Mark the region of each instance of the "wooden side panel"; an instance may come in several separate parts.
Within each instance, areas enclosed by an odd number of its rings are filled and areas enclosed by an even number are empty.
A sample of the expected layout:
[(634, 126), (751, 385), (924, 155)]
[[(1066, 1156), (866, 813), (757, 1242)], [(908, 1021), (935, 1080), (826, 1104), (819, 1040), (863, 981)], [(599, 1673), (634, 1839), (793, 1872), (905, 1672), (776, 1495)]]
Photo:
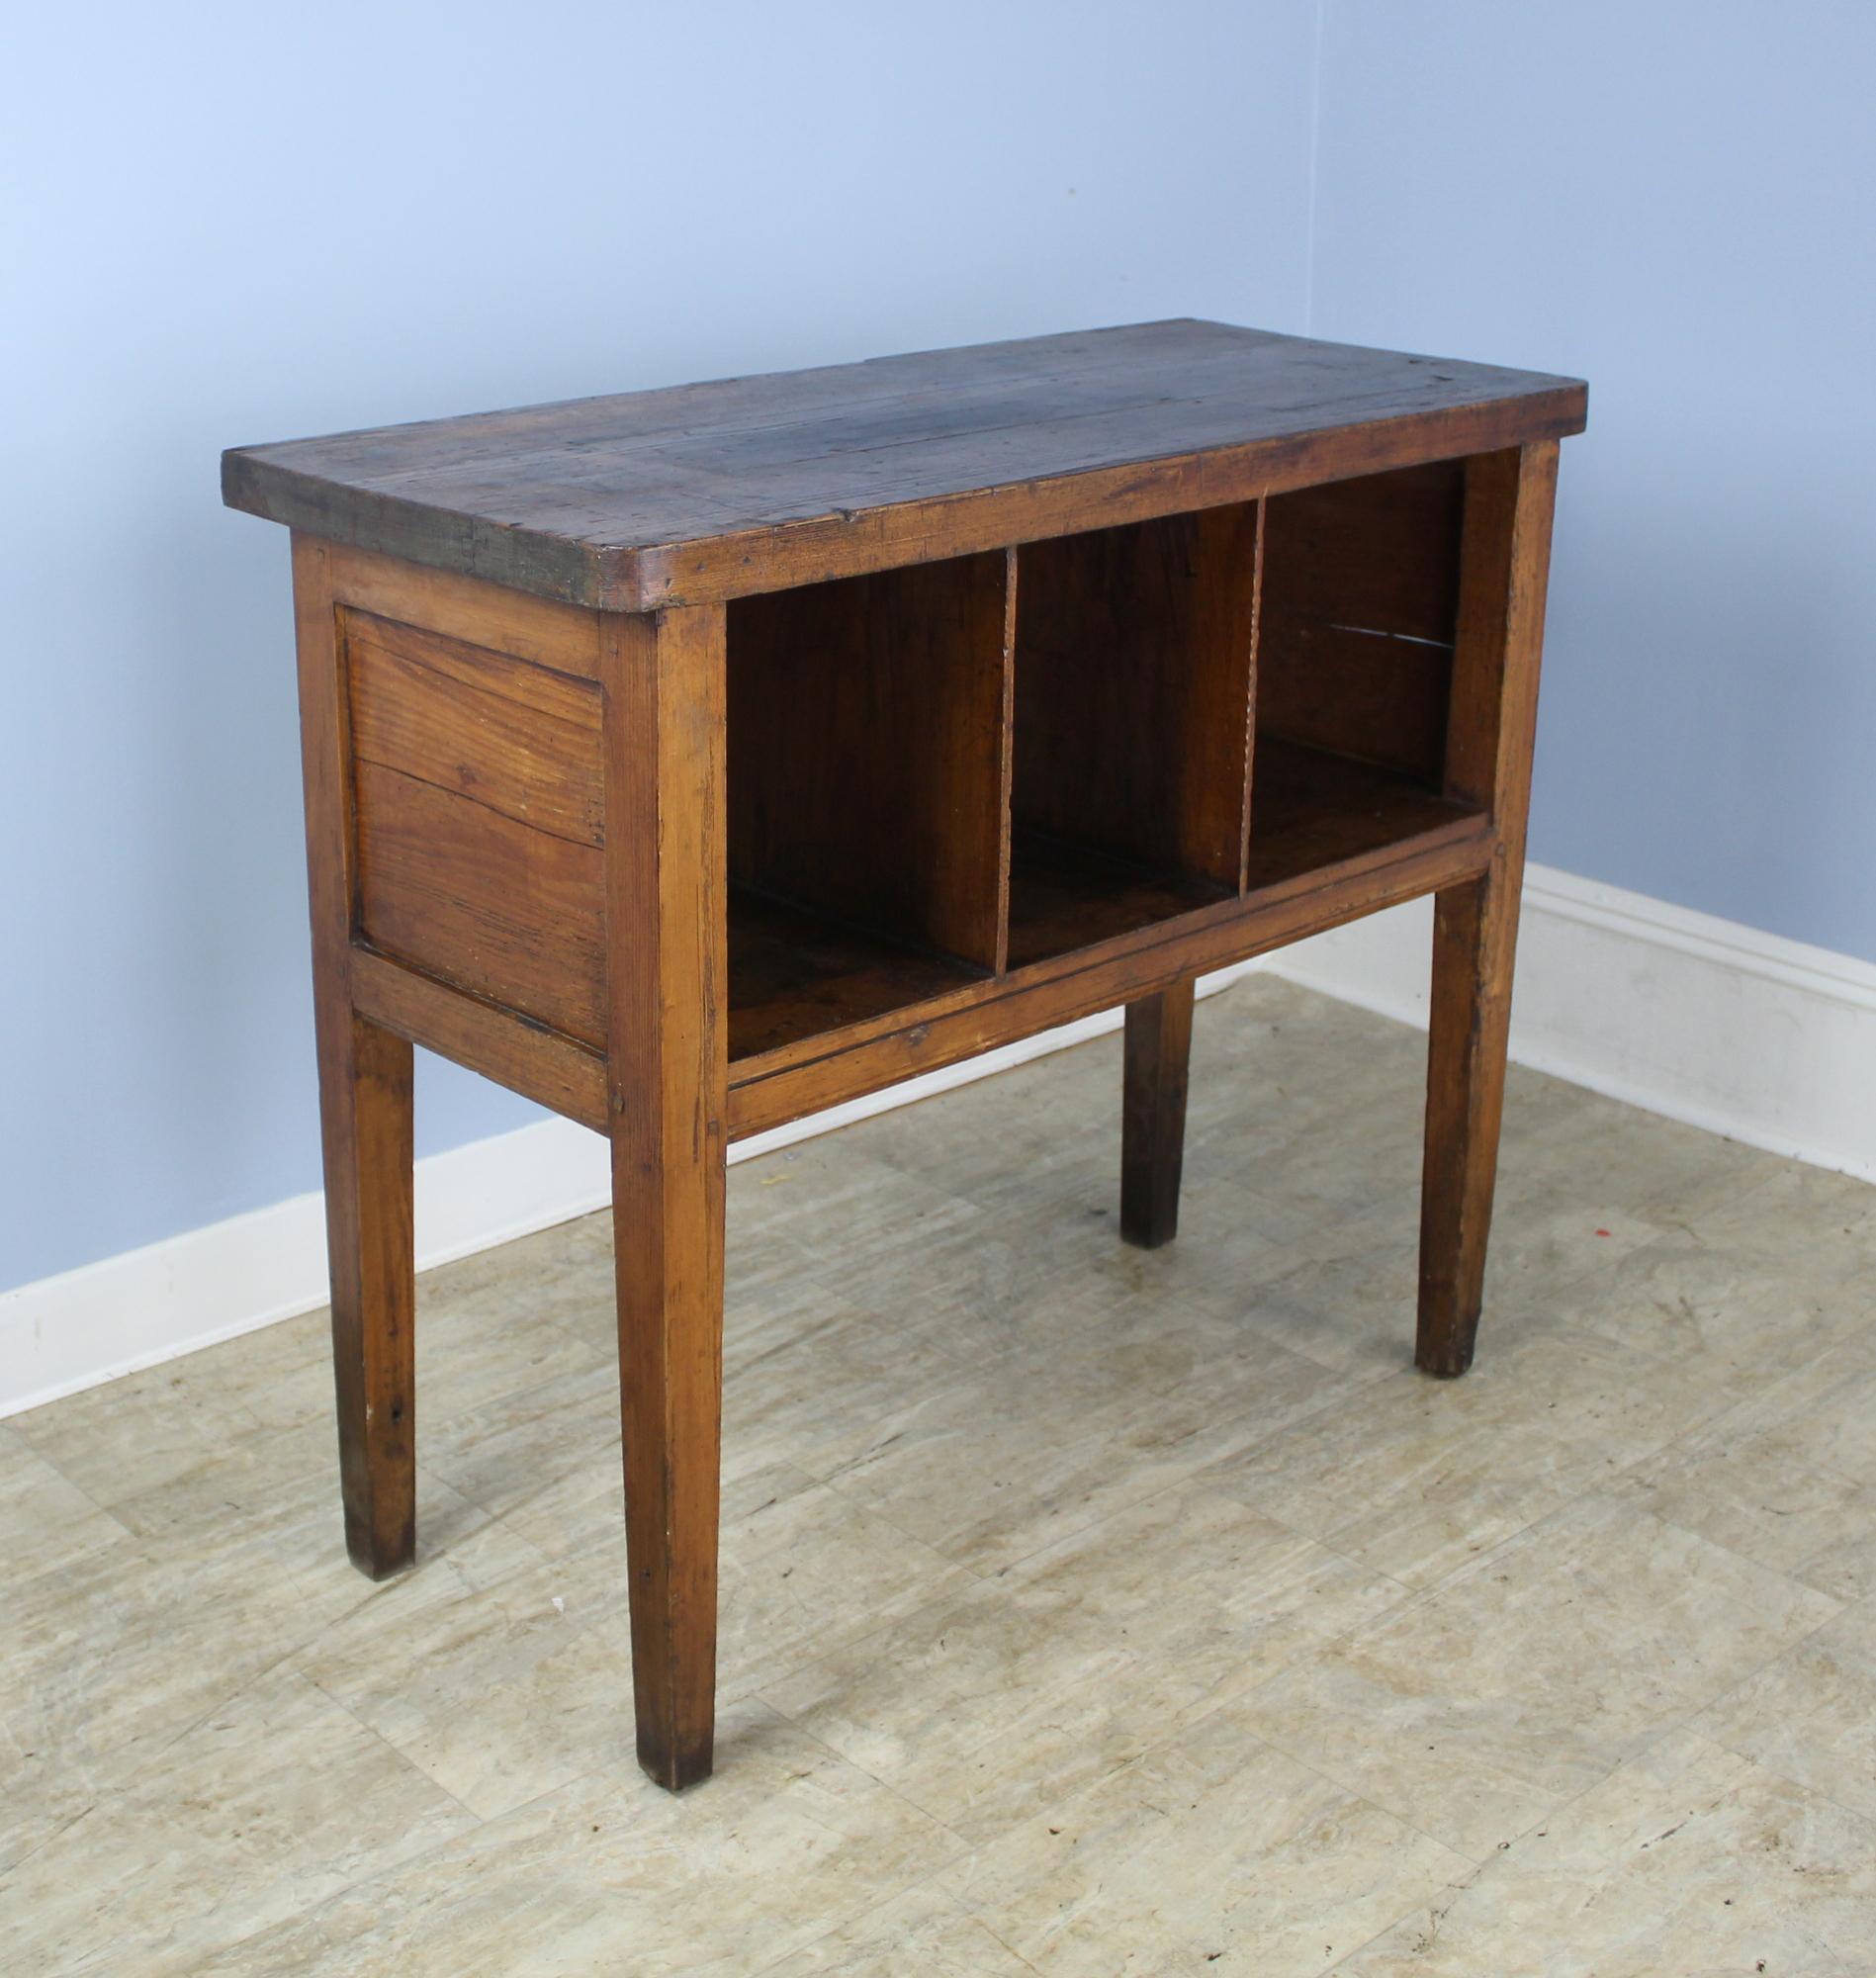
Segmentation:
[(1258, 663), (1258, 727), (1262, 733), (1400, 770), (1436, 784), (1441, 780), (1459, 591), (1459, 555), (1465, 480), (1464, 462), (1446, 462), (1297, 491), (1269, 499)]
[(729, 867), (732, 882), (992, 970), (1000, 964), (1007, 864), (1005, 822), (1007, 629), (1007, 557), (994, 553), (741, 599), (728, 612)]
[(516, 821), (588, 846), (601, 844), (603, 812), (597, 687), (555, 672), (364, 613), (346, 612), (342, 620), (349, 654), (353, 744), (357, 759), (395, 769), (487, 805)]
[(1244, 504), (1025, 545), (1019, 552), (1013, 805), (1017, 829), (1194, 874), (1236, 892), (1240, 884), (1249, 771), (1248, 739), (1257, 558), (1257, 505)]
[(600, 694), (595, 684), (529, 662), (357, 610), (339, 614), (347, 656), (356, 854), (355, 934), (372, 948), (597, 1048), (605, 1038)]
[(495, 810), (393, 769), (361, 761), (355, 768), (359, 935), (375, 948), (598, 1047), (605, 1038), (602, 853), (516, 823)]

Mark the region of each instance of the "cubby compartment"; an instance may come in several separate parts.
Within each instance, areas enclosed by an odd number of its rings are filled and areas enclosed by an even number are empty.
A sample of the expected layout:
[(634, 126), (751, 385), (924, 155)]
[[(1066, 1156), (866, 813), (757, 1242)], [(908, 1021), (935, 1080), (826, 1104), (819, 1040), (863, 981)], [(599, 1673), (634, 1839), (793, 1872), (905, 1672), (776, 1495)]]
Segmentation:
[(1465, 466), (1456, 462), (1383, 474), (1269, 497), (740, 599), (727, 607), (730, 1049), (733, 1061), (779, 1053), (923, 1006), (970, 984), (1117, 940), (1441, 835), (1476, 814), (1445, 793), (1445, 751), (1458, 617)]
[(1456, 461), (1368, 476), (1273, 496), (1266, 503), (1256, 675), (1256, 720), (1246, 882), (1252, 891), (1432, 831), (1469, 812), (1444, 796), (1446, 735), (1458, 616), (1465, 465)]
[(1258, 560), (1257, 505), (1240, 504), (1027, 544), (1017, 554), (1009, 963), (1013, 968), (1120, 936), (1239, 894), (1246, 826), (1251, 665)]
[(1002, 551), (737, 599), (727, 610), (727, 688), (730, 1057), (744, 1059), (917, 1004), (997, 970), (1003, 960), (1003, 813), (1008, 762), (1008, 556)]

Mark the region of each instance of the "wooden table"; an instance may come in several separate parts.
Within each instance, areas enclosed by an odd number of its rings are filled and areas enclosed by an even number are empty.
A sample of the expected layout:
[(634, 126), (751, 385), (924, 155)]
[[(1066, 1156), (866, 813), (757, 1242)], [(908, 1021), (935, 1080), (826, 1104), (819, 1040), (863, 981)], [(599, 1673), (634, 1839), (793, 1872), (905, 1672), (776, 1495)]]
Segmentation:
[(1430, 1374), (1459, 1375), (1472, 1360), (1491, 1211), (1559, 439), (1584, 424), (1586, 388), (1570, 380), (1178, 320), (612, 397), (228, 452), (224, 499), (292, 528), (340, 1455), (348, 1551), (375, 1577), (414, 1556), (411, 1043), (422, 1043), (610, 1137), (638, 1753), (668, 1788), (707, 1776), (713, 1743), (725, 1154), (731, 1141), (1086, 1014), (1125, 1004), (1121, 1233), (1146, 1246), (1175, 1233), (1195, 976), (1418, 894), (1437, 894), (1417, 1357)]

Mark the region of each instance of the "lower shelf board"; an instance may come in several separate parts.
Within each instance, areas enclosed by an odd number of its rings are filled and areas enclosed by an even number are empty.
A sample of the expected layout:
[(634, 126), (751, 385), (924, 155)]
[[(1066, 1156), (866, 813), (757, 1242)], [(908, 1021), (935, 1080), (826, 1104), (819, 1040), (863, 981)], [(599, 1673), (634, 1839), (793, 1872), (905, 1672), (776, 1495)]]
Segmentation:
[(729, 903), (729, 1056), (733, 1062), (920, 1003), (985, 977), (985, 971), (940, 955), (922, 951), (833, 922), (759, 894), (732, 886)]
[[(921, 1007), (991, 979), (985, 970), (732, 886), (729, 924), (729, 1053), (733, 1064), (905, 1012), (908, 1023), (920, 1020)], [(1478, 814), (1400, 774), (1271, 737), (1259, 737), (1253, 785), (1247, 913), (1261, 892), (1438, 833)], [(1019, 831), (1012, 852), (1008, 968), (1014, 973), (1233, 902), (1234, 892), (1201, 875), (1127, 860), (1083, 845)]]
[(1396, 845), (1478, 815), (1475, 808), (1448, 800), (1399, 773), (1260, 733), (1254, 760), (1248, 880), (1249, 893)]
[(1146, 866), (1090, 847), (1018, 830), (1012, 849), (1010, 895), (1009, 966), (1013, 969), (1099, 944), (1231, 898), (1231, 890), (1209, 879), (1174, 868)]

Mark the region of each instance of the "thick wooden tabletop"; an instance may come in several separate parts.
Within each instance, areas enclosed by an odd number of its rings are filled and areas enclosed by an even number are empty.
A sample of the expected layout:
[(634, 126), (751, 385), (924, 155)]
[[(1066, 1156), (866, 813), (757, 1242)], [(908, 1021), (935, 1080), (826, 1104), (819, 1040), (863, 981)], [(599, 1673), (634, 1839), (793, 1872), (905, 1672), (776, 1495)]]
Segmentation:
[(624, 611), (702, 602), (1243, 499), (1337, 478), (1562, 436), (1583, 427), (1587, 387), (1572, 379), (1303, 339), (1199, 320), (1178, 320), (984, 345), (529, 407), (233, 450), (223, 456), (226, 503), (298, 529), (585, 607)]

